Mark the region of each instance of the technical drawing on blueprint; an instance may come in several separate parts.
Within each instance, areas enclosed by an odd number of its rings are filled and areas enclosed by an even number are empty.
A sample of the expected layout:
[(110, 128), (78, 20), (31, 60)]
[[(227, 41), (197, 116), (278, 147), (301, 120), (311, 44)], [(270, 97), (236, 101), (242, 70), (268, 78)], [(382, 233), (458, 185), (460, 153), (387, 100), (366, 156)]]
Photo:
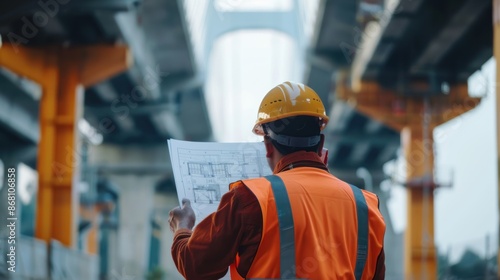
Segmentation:
[(265, 148), (263, 142), (247, 143), (224, 143), (202, 142), (194, 142), (174, 140), (168, 141), (170, 155), (179, 202), (184, 198), (189, 198), (196, 215), (196, 225), (208, 215), (216, 210), (220, 202), (222, 196), (229, 191), (229, 183), (243, 179), (259, 177), (272, 174), (265, 157)]

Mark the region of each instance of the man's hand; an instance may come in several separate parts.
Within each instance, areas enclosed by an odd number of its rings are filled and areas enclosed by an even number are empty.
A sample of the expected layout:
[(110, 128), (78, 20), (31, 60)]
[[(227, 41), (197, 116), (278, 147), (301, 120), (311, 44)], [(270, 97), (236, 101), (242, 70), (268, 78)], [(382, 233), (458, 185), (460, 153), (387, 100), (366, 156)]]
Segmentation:
[(196, 219), (194, 211), (191, 207), (189, 199), (184, 198), (182, 201), (182, 208), (178, 207), (172, 209), (169, 213), (169, 220), (170, 228), (174, 233), (179, 229), (185, 228), (190, 230), (194, 227), (195, 219)]

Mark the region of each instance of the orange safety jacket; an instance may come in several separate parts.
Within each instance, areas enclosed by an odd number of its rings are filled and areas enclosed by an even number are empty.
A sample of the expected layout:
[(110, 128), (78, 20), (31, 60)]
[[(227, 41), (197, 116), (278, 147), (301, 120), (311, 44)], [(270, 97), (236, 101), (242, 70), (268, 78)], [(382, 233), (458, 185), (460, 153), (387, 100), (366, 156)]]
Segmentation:
[[(383, 218), (378, 208), (378, 199), (376, 195), (349, 185), (321, 169), (309, 167), (301, 167), (282, 172), (278, 174), (262, 178), (243, 180), (244, 184), (255, 194), (261, 207), (263, 222), (262, 238), (254, 260), (245, 279), (373, 279), (376, 269), (377, 259), (383, 248), (385, 225)], [(231, 279), (243, 279), (236, 270), (239, 260), (237, 255), (236, 260), (230, 268)]]

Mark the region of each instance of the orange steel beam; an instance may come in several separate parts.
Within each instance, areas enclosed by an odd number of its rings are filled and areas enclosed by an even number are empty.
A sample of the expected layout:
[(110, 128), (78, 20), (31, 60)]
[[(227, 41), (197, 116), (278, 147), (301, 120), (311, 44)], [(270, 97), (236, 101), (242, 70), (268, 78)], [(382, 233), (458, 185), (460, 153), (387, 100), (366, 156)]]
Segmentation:
[[(405, 270), (405, 279), (437, 279), (437, 261), (434, 242), (434, 203), (433, 190), (436, 185), (433, 178), (434, 165), (433, 142), (432, 133), (434, 128), (476, 107), (481, 99), (468, 97), (468, 88), (466, 83), (451, 86), (449, 93), (425, 98), (421, 96), (409, 97), (381, 88), (378, 84), (371, 82), (362, 82), (357, 92), (348, 87), (345, 81), (340, 80), (336, 90), (337, 98), (346, 102), (363, 114), (371, 118), (375, 119), (400, 132), (403, 146), (407, 173), (408, 225), (405, 235), (405, 252), (404, 256)], [(424, 127), (424, 117), (427, 124)]]
[(437, 273), (437, 261), (434, 243), (434, 198), (432, 189), (434, 185), (432, 180), (434, 167), (432, 129), (424, 138), (424, 130), (407, 127), (401, 132), (402, 142), (406, 162), (407, 182), (417, 181), (422, 183), (412, 184), (407, 191), (407, 203), (408, 207), (407, 214), (408, 227), (405, 234), (405, 249), (404, 254), (406, 279), (436, 279)]
[[(500, 214), (500, 89), (498, 86), (500, 79), (500, 0), (493, 0), (493, 13), (494, 35), (494, 56), (496, 60), (496, 79), (495, 83), (496, 93), (496, 119), (497, 141), (497, 177), (498, 199), (498, 210)], [(498, 252), (500, 252), (500, 227), (498, 233), (499, 248)], [(498, 268), (500, 268), (500, 256), (497, 259)], [(497, 275), (500, 280), (500, 269), (498, 269)], [(500, 223), (500, 215), (499, 217), (499, 225)]]
[[(397, 131), (401, 131), (406, 127), (411, 127), (418, 128), (422, 126), (422, 119), (424, 111), (424, 100), (421, 96), (410, 97), (399, 94), (393, 91), (383, 89), (377, 83), (371, 82), (363, 82), (359, 91), (355, 92), (345, 85), (341, 80), (336, 92), (338, 98), (345, 101), (352, 106), (356, 108), (359, 112), (383, 123)], [(430, 127), (433, 128), (450, 120), (476, 107), (479, 103), (481, 99), (468, 96), (468, 87), (467, 83), (451, 85), (449, 93), (436, 96), (429, 97), (428, 104), (431, 109), (430, 123)]]
[(80, 205), (80, 212), (79, 210), (80, 218), (83, 220), (90, 222), (89, 227), (87, 231), (87, 243), (86, 252), (90, 254), (98, 254), (99, 248), (99, 238), (98, 234), (99, 224), (99, 220), (100, 210), (98, 205), (94, 205), (90, 206), (86, 205)]
[(78, 181), (79, 151), (79, 141), (77, 135), (77, 123), (81, 115), (83, 103), (83, 86), (87, 87), (104, 80), (127, 69), (131, 64), (131, 56), (127, 47), (102, 45), (75, 47), (59, 47), (55, 46), (39, 48), (14, 47), (10, 45), (3, 45), (0, 49), (0, 66), (7, 68), (19, 75), (32, 80), (40, 84), (43, 91), (40, 107), (40, 139), (38, 155), (39, 190), (37, 208), (36, 237), (48, 241), (52, 239), (58, 240), (68, 247), (73, 247), (75, 243), (78, 203), (78, 194), (74, 184)]

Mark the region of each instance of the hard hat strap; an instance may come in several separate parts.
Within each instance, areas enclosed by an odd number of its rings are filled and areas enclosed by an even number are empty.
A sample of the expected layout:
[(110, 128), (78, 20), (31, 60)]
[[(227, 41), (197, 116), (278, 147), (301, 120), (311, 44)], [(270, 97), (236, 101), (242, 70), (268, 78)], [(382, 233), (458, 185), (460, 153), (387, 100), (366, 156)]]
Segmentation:
[(266, 129), (266, 133), (269, 137), (277, 142), (282, 145), (292, 147), (300, 147), (298, 148), (311, 147), (317, 145), (320, 141), (321, 138), (320, 135), (305, 137), (300, 137), (290, 136), (280, 135), (275, 133), (270, 129)]

